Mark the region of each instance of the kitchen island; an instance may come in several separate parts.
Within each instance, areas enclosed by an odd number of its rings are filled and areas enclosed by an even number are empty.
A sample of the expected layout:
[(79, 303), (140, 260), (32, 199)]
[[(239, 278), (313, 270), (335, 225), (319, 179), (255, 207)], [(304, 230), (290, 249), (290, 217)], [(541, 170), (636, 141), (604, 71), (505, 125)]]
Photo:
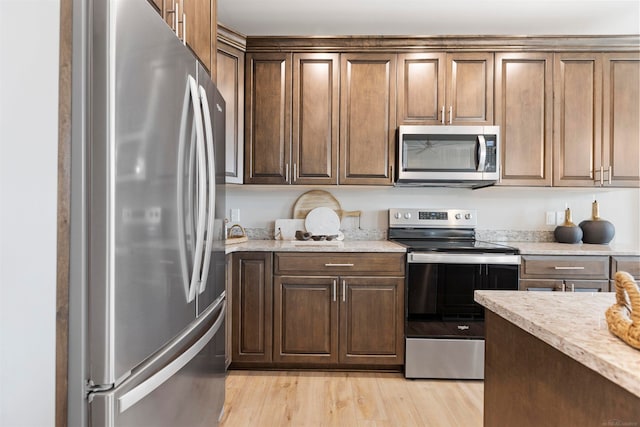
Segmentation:
[(484, 425), (489, 427), (507, 425), (532, 426), (551, 425), (566, 426), (640, 425), (640, 352), (627, 345), (608, 331), (604, 313), (615, 301), (615, 293), (563, 293), (541, 292), (476, 291), (475, 300), (485, 307), (486, 331), (484, 402)]

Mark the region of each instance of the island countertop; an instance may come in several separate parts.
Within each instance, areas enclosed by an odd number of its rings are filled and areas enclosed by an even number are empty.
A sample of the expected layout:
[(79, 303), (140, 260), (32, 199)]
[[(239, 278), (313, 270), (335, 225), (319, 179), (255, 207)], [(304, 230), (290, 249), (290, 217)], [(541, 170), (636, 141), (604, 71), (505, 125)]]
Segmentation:
[(615, 293), (559, 293), (508, 291), (475, 291), (475, 300), (489, 310), (510, 322), (639, 397), (640, 397), (640, 351), (633, 348), (609, 332), (605, 318), (605, 310), (615, 303)]

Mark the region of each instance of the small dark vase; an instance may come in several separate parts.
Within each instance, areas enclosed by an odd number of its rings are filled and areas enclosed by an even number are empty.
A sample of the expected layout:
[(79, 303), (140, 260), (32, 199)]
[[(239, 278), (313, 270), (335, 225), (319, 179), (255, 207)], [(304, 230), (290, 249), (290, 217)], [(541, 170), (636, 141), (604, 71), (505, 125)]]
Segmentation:
[(579, 225), (583, 233), (583, 242), (591, 244), (608, 244), (613, 238), (615, 234), (615, 228), (612, 223), (599, 217), (599, 207), (597, 201), (594, 201), (592, 207), (592, 219), (582, 221)]
[(571, 220), (571, 213), (568, 207), (565, 212), (565, 220), (564, 224), (556, 227), (554, 231), (554, 236), (556, 241), (560, 243), (568, 243), (573, 244), (578, 243), (582, 240), (583, 234), (582, 229), (574, 224)]

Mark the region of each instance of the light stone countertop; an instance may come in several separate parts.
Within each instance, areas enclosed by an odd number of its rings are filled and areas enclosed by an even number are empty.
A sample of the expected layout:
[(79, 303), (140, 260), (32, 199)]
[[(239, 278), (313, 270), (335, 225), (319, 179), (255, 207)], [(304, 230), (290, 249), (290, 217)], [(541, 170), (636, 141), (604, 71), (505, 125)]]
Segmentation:
[(489, 310), (495, 313), (577, 361), (634, 394), (640, 398), (640, 351), (628, 345), (608, 331), (605, 316), (606, 309), (615, 303), (615, 293), (559, 293), (508, 291), (475, 291), (475, 300)]
[(257, 251), (274, 252), (285, 251), (308, 252), (406, 252), (406, 247), (386, 240), (374, 241), (293, 241), (267, 240), (250, 240), (246, 242), (234, 244), (230, 244), (226, 246), (226, 253), (240, 252), (245, 251)]
[(632, 255), (636, 256), (640, 255), (640, 248), (636, 246), (617, 244), (604, 245), (590, 244), (571, 244), (552, 242), (518, 242), (512, 241), (510, 242), (504, 242), (504, 244), (518, 248), (522, 255), (606, 255), (610, 256), (615, 255)]

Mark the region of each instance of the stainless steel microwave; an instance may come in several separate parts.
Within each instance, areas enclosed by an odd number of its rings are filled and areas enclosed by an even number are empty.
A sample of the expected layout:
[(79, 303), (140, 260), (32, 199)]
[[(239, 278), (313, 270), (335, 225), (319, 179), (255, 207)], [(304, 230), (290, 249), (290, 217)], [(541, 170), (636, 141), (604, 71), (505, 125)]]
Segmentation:
[(489, 186), (499, 180), (500, 151), (499, 126), (400, 126), (398, 134), (398, 155), (396, 185), (431, 186), (448, 186), (477, 188)]

